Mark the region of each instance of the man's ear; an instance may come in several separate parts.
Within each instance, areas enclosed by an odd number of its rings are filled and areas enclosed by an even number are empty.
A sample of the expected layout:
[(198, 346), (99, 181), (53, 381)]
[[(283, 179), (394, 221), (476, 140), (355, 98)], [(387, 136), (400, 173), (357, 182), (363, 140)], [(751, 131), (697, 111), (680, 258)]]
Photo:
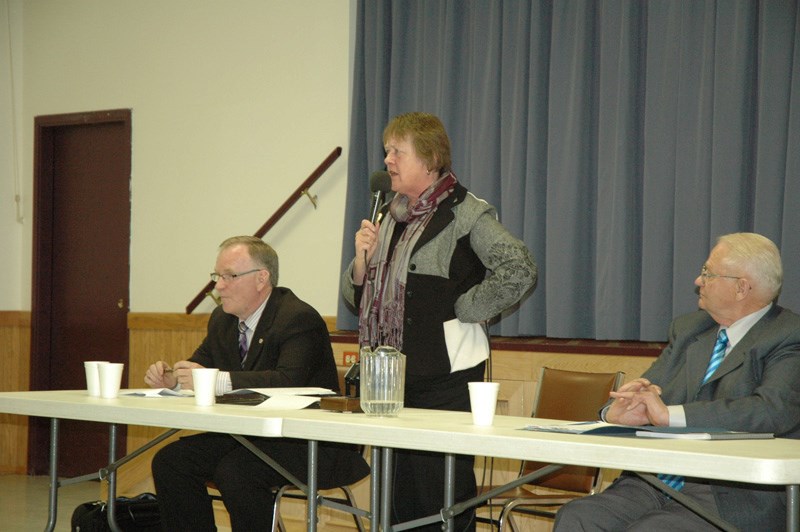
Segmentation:
[(744, 278), (740, 278), (736, 280), (736, 296), (737, 300), (741, 300), (745, 298), (749, 294), (752, 289), (752, 287), (748, 279)]

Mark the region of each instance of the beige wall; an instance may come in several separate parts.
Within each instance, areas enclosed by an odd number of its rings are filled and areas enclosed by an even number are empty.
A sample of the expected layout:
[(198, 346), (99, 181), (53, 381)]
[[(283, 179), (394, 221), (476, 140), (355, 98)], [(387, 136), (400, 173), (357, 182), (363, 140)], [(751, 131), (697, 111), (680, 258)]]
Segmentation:
[[(347, 169), (352, 1), (341, 0), (0, 0), (0, 209), (0, 266), (11, 289), (0, 291), (0, 310), (29, 310), (31, 277), (33, 120), (38, 115), (122, 108), (133, 109), (131, 266), (131, 310), (135, 312), (180, 312), (207, 282), (219, 242), (231, 234), (253, 234), (337, 145), (344, 149), (343, 154), (310, 191), (319, 197), (317, 210), (303, 197), (266, 236), (281, 256), (281, 284), (291, 287), (326, 316), (336, 312)], [(20, 222), (14, 198), (17, 180), (20, 186)], [(210, 301), (197, 310), (210, 312)]]
[(17, 216), (23, 214), (15, 201), (22, 184), (22, 149), (23, 137), (21, 129), (21, 90), (15, 92), (11, 90), (13, 85), (21, 89), (22, 75), (21, 61), (22, 57), (21, 4), (19, 0), (0, 0), (0, 251), (0, 267), (7, 279), (4, 290), (0, 291), (0, 310), (19, 310), (31, 306), (27, 301), (23, 303), (22, 293), (30, 294), (29, 284), (30, 274), (26, 273), (23, 280), (23, 262), (30, 264), (30, 256), (23, 258), (22, 244), (23, 224), (17, 222)]

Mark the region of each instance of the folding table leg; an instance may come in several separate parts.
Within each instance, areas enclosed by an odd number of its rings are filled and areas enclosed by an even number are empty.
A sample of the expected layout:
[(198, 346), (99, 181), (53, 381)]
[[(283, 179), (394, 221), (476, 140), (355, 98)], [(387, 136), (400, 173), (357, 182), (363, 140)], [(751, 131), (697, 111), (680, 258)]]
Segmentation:
[(371, 453), (370, 489), (370, 530), (378, 530), (380, 524), (381, 492), (381, 448), (376, 446), (371, 446)]
[(318, 466), (318, 449), (319, 441), (309, 440), (308, 443), (308, 489), (307, 498), (308, 502), (307, 519), (307, 528), (308, 532), (316, 532), (317, 527), (318, 493), (318, 480), (317, 476)]
[(793, 532), (800, 532), (800, 486), (796, 485), (788, 485), (786, 489), (787, 491), (787, 530)]
[(50, 423), (49, 473), (50, 477), (48, 517), (48, 521), (45, 530), (48, 532), (52, 532), (55, 528), (57, 517), (57, 502), (59, 485), (58, 476), (58, 443), (59, 419), (55, 418), (51, 418)]

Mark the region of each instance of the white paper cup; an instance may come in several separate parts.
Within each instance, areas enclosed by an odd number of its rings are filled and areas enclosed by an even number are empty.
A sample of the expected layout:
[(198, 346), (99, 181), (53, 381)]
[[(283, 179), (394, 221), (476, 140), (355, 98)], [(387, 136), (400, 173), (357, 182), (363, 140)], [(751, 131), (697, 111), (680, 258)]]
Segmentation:
[(105, 398), (117, 398), (121, 384), (121, 380), (124, 367), (124, 363), (116, 363), (106, 362), (97, 364), (99, 380), (100, 397)]
[(94, 397), (100, 397), (100, 387), (98, 366), (99, 364), (108, 363), (108, 361), (85, 361), (84, 365), (86, 377), (88, 395)]
[(499, 389), (499, 383), (495, 382), (469, 382), (468, 384), (472, 416), (474, 425), (483, 426), (491, 426), (493, 423)]
[(194, 387), (195, 404), (199, 406), (211, 406), (215, 404), (216, 380), (218, 372), (218, 368), (195, 368), (191, 370)]

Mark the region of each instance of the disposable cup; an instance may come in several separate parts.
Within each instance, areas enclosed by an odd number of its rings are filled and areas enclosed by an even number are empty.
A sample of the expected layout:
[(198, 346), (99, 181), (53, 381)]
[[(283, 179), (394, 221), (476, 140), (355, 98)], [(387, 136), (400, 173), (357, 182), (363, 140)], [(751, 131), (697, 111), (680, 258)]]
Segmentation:
[(495, 415), (497, 399), (499, 390), (499, 383), (493, 382), (470, 382), (468, 384), (472, 416), (474, 425), (483, 426), (491, 426)]
[(194, 368), (192, 371), (192, 377), (194, 385), (194, 393), (196, 406), (211, 406), (215, 404), (216, 380), (218, 372), (218, 368)]
[(100, 397), (100, 386), (98, 366), (99, 364), (108, 363), (108, 361), (85, 361), (84, 364), (87, 386), (88, 395), (94, 397)]
[(104, 362), (97, 365), (99, 380), (100, 397), (105, 398), (117, 398), (121, 384), (121, 380), (124, 367), (123, 363)]

